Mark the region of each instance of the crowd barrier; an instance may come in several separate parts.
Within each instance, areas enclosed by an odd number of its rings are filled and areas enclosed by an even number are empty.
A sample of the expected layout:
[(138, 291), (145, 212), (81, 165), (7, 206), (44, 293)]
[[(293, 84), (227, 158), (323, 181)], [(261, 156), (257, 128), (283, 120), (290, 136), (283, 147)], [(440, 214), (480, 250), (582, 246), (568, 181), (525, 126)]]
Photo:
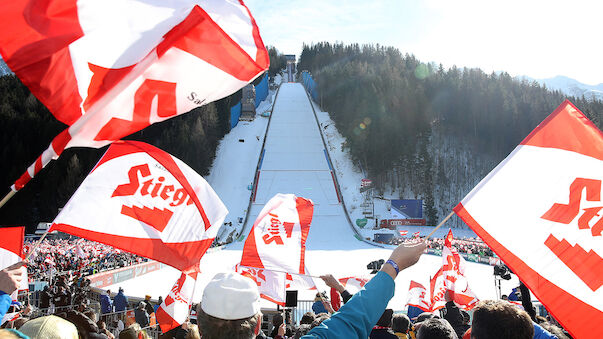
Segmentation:
[(255, 86), (255, 107), (257, 108), (260, 104), (263, 101), (267, 98), (268, 94), (268, 75), (266, 72), (259, 84)]
[[(474, 254), (460, 253), (461, 256), (466, 260), (472, 262), (480, 263), (489, 265), (494, 266), (501, 263), (500, 259), (496, 257), (486, 256), (482, 256), (478, 254)], [(438, 256), (442, 256), (442, 250), (438, 249), (428, 248), (426, 252), (428, 254), (432, 254)]]
[(308, 71), (303, 71), (301, 74), (302, 79), (302, 83), (312, 98), (315, 102), (318, 102), (318, 91), (316, 82), (313, 79), (311, 75)]
[(106, 271), (86, 277), (91, 280), (91, 287), (102, 288), (122, 282), (160, 269), (166, 265), (155, 261), (151, 261), (143, 263), (110, 271)]

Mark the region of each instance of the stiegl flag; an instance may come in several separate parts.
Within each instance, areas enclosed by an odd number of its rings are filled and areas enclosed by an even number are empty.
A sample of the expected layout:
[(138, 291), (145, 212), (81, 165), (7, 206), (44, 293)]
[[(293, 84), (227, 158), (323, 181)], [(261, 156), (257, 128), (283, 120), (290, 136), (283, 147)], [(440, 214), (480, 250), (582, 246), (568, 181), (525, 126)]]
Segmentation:
[(431, 309), (430, 301), (427, 292), (426, 288), (421, 284), (412, 280), (410, 282), (407, 301), (407, 305), (415, 306), (428, 313)]
[(190, 311), (190, 307), (192, 300), (194, 291), (194, 287), (196, 283), (197, 272), (186, 273), (182, 272), (180, 277), (176, 282), (163, 302), (158, 308), (156, 312), (156, 319), (163, 333), (181, 325), (188, 318)]
[[(279, 194), (269, 200), (259, 214), (245, 242), (240, 265), (237, 265), (236, 271), (251, 278), (257, 283), (261, 297), (284, 306), (286, 285), (295, 284), (301, 277), (287, 279), (287, 275), (298, 274), (307, 274), (305, 264), (305, 245), (313, 215), (313, 203), (309, 200), (290, 194)], [(301, 285), (313, 285), (311, 280)]]
[(243, 1), (226, 0), (148, 1), (129, 0), (111, 1), (79, 0), (49, 0), (41, 2), (32, 2), (28, 0), (11, 0), (3, 3), (0, 13), (0, 54), (9, 67), (58, 120), (70, 126), (54, 138), (48, 148), (11, 187), (14, 191), (19, 190), (45, 166), (60, 155), (65, 148), (78, 146), (99, 148), (153, 124), (190, 111), (195, 108), (232, 94), (262, 74), (269, 67), (269, 57), (254, 19)]
[(213, 241), (228, 211), (217, 195), (203, 178), (180, 160), (161, 150), (145, 143), (130, 141), (119, 141), (112, 144), (55, 219), (49, 231), (57, 230), (102, 243), (164, 263), (180, 270), (197, 269), (200, 260)]
[(467, 265), (465, 260), (452, 245), (453, 235), (452, 230), (450, 229), (445, 239), (445, 245), (442, 250), (442, 265), (443, 285), (444, 291), (449, 290), (453, 292), (453, 301), (461, 308), (468, 310), (472, 309), (477, 303), (479, 300), (469, 287), (468, 281), (465, 275), (465, 270)]
[(515, 148), (512, 153), (491, 172), (453, 209), (518, 276), (552, 315), (574, 338), (603, 338), (603, 211), (602, 187), (603, 175), (603, 134), (587, 117), (568, 101), (565, 101)]

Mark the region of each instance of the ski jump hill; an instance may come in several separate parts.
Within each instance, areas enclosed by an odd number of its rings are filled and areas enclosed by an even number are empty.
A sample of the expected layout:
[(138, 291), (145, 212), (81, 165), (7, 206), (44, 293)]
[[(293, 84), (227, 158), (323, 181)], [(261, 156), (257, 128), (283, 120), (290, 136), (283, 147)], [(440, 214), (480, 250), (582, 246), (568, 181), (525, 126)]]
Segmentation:
[[(278, 193), (290, 193), (312, 200), (314, 204), (314, 213), (306, 245), (306, 261), (307, 273), (316, 276), (331, 273), (337, 278), (352, 276), (370, 278), (366, 265), (371, 261), (388, 258), (393, 248), (387, 245), (381, 246), (362, 240), (351, 223), (344, 206), (338, 185), (311, 102), (302, 85), (298, 83), (282, 83), (277, 94), (257, 167), (255, 181), (248, 211), (239, 240), (221, 247), (210, 249), (202, 259), (194, 298), (195, 303), (200, 300), (205, 286), (216, 273), (232, 271), (235, 265), (240, 262), (243, 244), (257, 216), (268, 200)], [(414, 280), (429, 288), (429, 278), (441, 267), (441, 258), (424, 254), (416, 265), (402, 272), (396, 280), (396, 290), (394, 298), (390, 302), (389, 307), (398, 310), (404, 309), (410, 280)], [(118, 285), (124, 287), (126, 294), (137, 295), (166, 295), (180, 274), (177, 270), (168, 267)], [(492, 266), (468, 263), (467, 274), (472, 290), (482, 299), (492, 299), (496, 297), (492, 276)], [(299, 291), (299, 300), (312, 300), (316, 291)], [(518, 285), (517, 280), (503, 283), (504, 291)], [(328, 287), (319, 279), (315, 279), (319, 289), (325, 291)], [(266, 301), (262, 306), (272, 308), (276, 306)], [(110, 289), (118, 289), (116, 284)]]

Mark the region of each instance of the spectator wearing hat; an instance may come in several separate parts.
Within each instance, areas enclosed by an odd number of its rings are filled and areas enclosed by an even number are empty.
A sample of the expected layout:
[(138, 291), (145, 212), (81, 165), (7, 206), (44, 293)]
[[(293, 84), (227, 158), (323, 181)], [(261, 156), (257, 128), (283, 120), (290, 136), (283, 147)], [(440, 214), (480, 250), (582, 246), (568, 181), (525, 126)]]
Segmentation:
[(118, 294), (114, 297), (113, 301), (113, 305), (115, 309), (116, 312), (121, 312), (125, 311), (128, 305), (128, 300), (127, 296), (124, 295), (124, 291), (122, 287), (119, 287)]
[(150, 315), (155, 312), (154, 307), (151, 301), (151, 296), (149, 295), (145, 295), (145, 300), (144, 300), (146, 304), (145, 308), (148, 314)]
[(27, 322), (19, 329), (20, 332), (31, 338), (42, 338), (65, 339), (78, 339), (78, 332), (76, 326), (72, 323), (57, 316), (51, 315), (34, 319)]
[(197, 322), (203, 339), (235, 338), (248, 339), (253, 338), (260, 333), (262, 315), (260, 311), (260, 296), (256, 283), (252, 280), (237, 273), (217, 273), (204, 290), (202, 299), (197, 312)]
[(142, 300), (138, 305), (134, 312), (135, 313), (135, 317), (136, 323), (137, 323), (143, 328), (148, 327), (149, 325), (149, 315), (146, 310), (146, 303)]

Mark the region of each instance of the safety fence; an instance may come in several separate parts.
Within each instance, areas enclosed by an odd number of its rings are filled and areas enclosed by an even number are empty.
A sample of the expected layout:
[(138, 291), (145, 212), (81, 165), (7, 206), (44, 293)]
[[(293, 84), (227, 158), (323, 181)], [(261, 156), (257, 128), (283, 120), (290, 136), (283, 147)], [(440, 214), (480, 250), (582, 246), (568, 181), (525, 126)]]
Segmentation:
[(301, 80), (303, 85), (310, 95), (315, 102), (319, 101), (318, 100), (318, 86), (316, 82), (313, 79), (311, 75), (308, 71), (302, 71), (301, 76)]

